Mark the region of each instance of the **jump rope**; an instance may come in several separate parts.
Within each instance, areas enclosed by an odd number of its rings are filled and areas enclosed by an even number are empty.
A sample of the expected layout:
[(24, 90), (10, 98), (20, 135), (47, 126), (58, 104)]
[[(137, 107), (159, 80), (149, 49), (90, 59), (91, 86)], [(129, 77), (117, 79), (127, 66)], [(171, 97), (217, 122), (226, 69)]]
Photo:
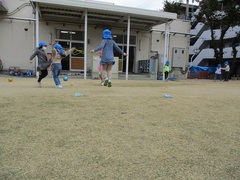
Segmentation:
[[(76, 56), (80, 54), (84, 54), (84, 51), (82, 50), (80, 50), (76, 48), (72, 53), (72, 55)], [(126, 57), (123, 57), (122, 61), (123, 59), (123, 61), (126, 60)]]
[[(84, 54), (85, 53), (84, 50), (80, 50), (76, 48), (72, 53), (72, 55), (76, 56), (80, 54)], [(123, 58), (122, 60), (124, 60), (122, 61), (126, 60), (126, 56), (124, 57)]]

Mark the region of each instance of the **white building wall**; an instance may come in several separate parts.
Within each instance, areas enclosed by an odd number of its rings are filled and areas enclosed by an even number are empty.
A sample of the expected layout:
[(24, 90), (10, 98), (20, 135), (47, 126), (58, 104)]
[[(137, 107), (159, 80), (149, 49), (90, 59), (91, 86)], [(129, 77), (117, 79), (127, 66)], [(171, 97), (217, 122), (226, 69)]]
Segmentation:
[[(181, 48), (185, 48), (187, 52), (186, 57), (186, 64), (187, 66), (188, 58), (189, 46), (190, 40), (190, 36), (188, 35), (190, 30), (190, 25), (189, 21), (184, 21), (180, 19), (171, 22), (170, 27), (169, 45), (168, 48), (169, 49), (168, 53), (168, 57), (170, 61), (172, 58), (172, 48), (178, 47)], [(161, 54), (164, 54), (164, 45), (165, 33), (162, 31), (165, 31), (165, 24), (157, 26), (156, 26), (152, 29), (157, 30), (152, 32), (152, 36), (151, 49), (153, 51), (157, 51)]]
[(136, 59), (139, 60), (145, 60), (149, 59), (149, 54), (150, 56), (149, 51), (150, 49), (149, 44), (151, 36), (150, 35), (147, 31), (147, 33), (145, 32), (139, 32), (137, 36), (137, 40), (136, 53)]
[(33, 31), (34, 33), (34, 28), (33, 23), (29, 23), (28, 21), (8, 20), (2, 20), (1, 22), (0, 20), (1, 25), (0, 26), (0, 37), (1, 41), (0, 46), (0, 59), (1, 59), (3, 63), (4, 69), (8, 69), (10, 65), (11, 66), (16, 66), (23, 67), (27, 69), (29, 69), (31, 66), (28, 61), (30, 56), (29, 56), (33, 51), (34, 36)]
[(34, 35), (34, 22), (32, 21), (19, 20), (23, 18), (28, 18), (33, 19), (32, 8), (28, 0), (15, 0), (13, 1), (7, 1), (8, 12), (6, 18), (1, 18), (0, 21), (0, 58), (3, 62), (4, 70), (7, 70), (11, 66), (16, 66), (23, 67), (28, 69), (33, 66), (29, 64), (29, 54), (33, 53)]
[(138, 32), (136, 35), (136, 44), (135, 55), (134, 72), (137, 73), (138, 73), (138, 64), (140, 60), (147, 60), (149, 59), (151, 54), (150, 53), (150, 42), (149, 44), (151, 37), (151, 36), (149, 32)]

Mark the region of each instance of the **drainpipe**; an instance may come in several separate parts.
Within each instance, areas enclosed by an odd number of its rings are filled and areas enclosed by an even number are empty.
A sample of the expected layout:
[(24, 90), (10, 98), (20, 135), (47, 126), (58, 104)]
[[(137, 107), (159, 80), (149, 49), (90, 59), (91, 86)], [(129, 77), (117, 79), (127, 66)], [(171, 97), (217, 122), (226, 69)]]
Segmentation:
[[(168, 52), (169, 38), (169, 33), (170, 35), (169, 30), (170, 26), (169, 26), (172, 21), (168, 21), (167, 23), (166, 21), (165, 28), (165, 38), (164, 51), (164, 55), (163, 68), (164, 66), (164, 65), (166, 62), (168, 58)], [(162, 73), (163, 73), (163, 82), (165, 79), (164, 69)]]
[(130, 14), (128, 14), (128, 20), (127, 35), (127, 50), (126, 65), (126, 80), (128, 80), (128, 75), (129, 61), (129, 51), (130, 37)]
[[(35, 14), (36, 12), (35, 17), (36, 18), (35, 25), (35, 34), (36, 32), (35, 36), (36, 40), (35, 39), (36, 43), (36, 47), (38, 47), (39, 41), (39, 5), (40, 4), (36, 3), (36, 10)], [(36, 77), (38, 78), (39, 76), (39, 72), (37, 71), (38, 63), (38, 57), (35, 64)]]
[(15, 14), (25, 7), (30, 6), (30, 3), (25, 3), (21, 5), (11, 12), (6, 14), (6, 16), (11, 16)]
[(85, 18), (84, 33), (84, 79), (87, 79), (87, 54), (88, 56), (87, 51), (88, 53), (87, 48), (88, 44), (87, 43), (88, 39), (87, 41), (87, 34), (88, 26), (87, 28), (88, 24), (88, 13), (86, 8), (84, 12)]

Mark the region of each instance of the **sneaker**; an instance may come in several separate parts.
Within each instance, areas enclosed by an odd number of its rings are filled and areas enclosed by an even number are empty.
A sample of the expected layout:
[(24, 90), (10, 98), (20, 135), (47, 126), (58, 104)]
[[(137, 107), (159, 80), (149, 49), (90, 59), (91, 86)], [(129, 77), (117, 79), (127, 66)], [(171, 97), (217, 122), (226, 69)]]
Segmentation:
[(37, 82), (37, 87), (41, 87), (41, 82)]
[(57, 89), (61, 89), (62, 87), (62, 85), (57, 85), (56, 87)]
[(108, 84), (108, 79), (105, 79), (104, 84), (104, 86), (107, 86)]
[(111, 81), (108, 81), (108, 87), (111, 87), (112, 86)]
[(101, 84), (101, 86), (104, 86), (104, 81), (102, 81)]

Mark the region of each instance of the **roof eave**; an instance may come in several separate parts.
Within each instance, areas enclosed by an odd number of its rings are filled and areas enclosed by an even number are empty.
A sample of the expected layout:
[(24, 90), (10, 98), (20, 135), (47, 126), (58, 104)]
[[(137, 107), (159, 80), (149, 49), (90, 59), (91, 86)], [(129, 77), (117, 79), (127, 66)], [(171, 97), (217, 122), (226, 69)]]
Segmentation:
[(8, 9), (6, 5), (1, 1), (0, 2), (0, 13), (1, 11), (4, 12), (8, 12)]
[(143, 9), (130, 7), (115, 5), (104, 4), (98, 3), (89, 2), (81, 1), (77, 1), (55, 0), (29, 0), (32, 2), (38, 3), (42, 3), (51, 4), (68, 6), (77, 8), (79, 7), (89, 9), (103, 10), (106, 11), (119, 13), (132, 14), (142, 16), (146, 16), (156, 18), (161, 18), (174, 20), (177, 19), (177, 15), (176, 13), (172, 13), (160, 11), (156, 11)]

